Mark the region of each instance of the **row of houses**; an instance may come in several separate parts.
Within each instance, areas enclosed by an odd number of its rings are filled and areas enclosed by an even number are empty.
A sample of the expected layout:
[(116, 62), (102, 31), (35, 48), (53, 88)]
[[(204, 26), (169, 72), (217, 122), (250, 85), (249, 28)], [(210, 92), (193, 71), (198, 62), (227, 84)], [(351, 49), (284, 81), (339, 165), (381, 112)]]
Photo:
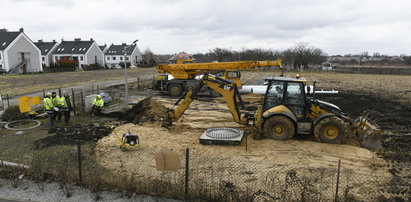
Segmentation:
[(99, 46), (94, 39), (84, 40), (77, 38), (72, 41), (64, 40), (58, 42), (54, 40), (49, 42), (41, 40), (34, 42), (25, 34), (22, 28), (18, 31), (11, 32), (5, 29), (0, 29), (0, 70), (12, 73), (21, 72), (42, 72), (44, 67), (48, 67), (54, 63), (67, 63), (76, 64), (80, 70), (83, 66), (94, 65), (106, 66), (110, 68), (120, 68), (120, 63), (124, 63), (124, 58), (131, 66), (135, 66), (142, 61), (142, 54), (137, 45), (128, 45), (124, 43), (120, 45), (111, 44), (110, 46), (105, 45)]

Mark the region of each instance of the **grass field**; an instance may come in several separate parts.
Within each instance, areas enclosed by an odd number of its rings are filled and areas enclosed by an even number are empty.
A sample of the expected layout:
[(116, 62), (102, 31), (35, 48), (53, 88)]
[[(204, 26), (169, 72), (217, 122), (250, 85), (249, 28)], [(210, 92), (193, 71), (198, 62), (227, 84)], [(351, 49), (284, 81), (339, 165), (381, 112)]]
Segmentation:
[[(29, 74), (25, 75), (21, 74), (15, 75), (4, 75), (0, 76), (0, 94), (9, 94), (9, 96), (21, 95), (34, 92), (51, 89), (96, 83), (101, 81), (116, 80), (124, 78), (124, 70), (112, 69), (113, 70), (95, 71), (69, 72), (52, 73), (34, 74)], [(139, 76), (152, 75), (156, 72), (154, 68), (136, 68), (128, 70), (128, 76), (131, 78), (135, 78)]]

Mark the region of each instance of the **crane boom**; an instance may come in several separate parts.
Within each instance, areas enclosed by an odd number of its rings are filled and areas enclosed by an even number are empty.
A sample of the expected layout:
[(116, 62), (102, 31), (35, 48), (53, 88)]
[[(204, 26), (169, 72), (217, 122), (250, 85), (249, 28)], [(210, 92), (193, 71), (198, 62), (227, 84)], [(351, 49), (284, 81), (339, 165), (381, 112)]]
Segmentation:
[(227, 62), (205, 63), (185, 63), (181, 62), (176, 64), (161, 64), (157, 65), (157, 73), (168, 73), (172, 75), (176, 79), (194, 79), (194, 77), (205, 72), (220, 70), (226, 71), (227, 70), (256, 70), (261, 67), (279, 66), (282, 70), (282, 64), (280, 59), (273, 61), (245, 61)]

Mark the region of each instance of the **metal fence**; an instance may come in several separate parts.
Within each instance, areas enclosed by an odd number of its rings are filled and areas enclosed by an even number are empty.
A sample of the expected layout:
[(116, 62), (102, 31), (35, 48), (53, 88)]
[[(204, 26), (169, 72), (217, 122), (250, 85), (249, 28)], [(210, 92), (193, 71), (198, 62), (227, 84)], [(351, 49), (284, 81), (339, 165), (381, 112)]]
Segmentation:
[(210, 156), (191, 154), (189, 149), (182, 148), (178, 151), (174, 151), (159, 149), (140, 148), (128, 150), (120, 149), (116, 143), (109, 147), (100, 148), (98, 144), (92, 143), (82, 140), (81, 134), (74, 132), (71, 137), (66, 137), (62, 145), (46, 145), (34, 140), (32, 148), (17, 148), (18, 143), (0, 138), (0, 144), (16, 144), (15, 150), (11, 149), (4, 151), (1, 155), (0, 172), (1, 176), (13, 179), (15, 186), (19, 186), (19, 180), (22, 174), (38, 183), (39, 190), (44, 186), (44, 181), (55, 181), (60, 182), (62, 191), (68, 196), (76, 193), (69, 187), (74, 184), (89, 187), (98, 200), (102, 191), (109, 190), (121, 192), (126, 196), (141, 194), (196, 201), (346, 201), (409, 201), (411, 194), (410, 186), (397, 177), (379, 176), (375, 173), (359, 173), (354, 170), (346, 169), (343, 163), (332, 168), (317, 167), (313, 168), (302, 165), (298, 167), (291, 167), (275, 162), (271, 164)]

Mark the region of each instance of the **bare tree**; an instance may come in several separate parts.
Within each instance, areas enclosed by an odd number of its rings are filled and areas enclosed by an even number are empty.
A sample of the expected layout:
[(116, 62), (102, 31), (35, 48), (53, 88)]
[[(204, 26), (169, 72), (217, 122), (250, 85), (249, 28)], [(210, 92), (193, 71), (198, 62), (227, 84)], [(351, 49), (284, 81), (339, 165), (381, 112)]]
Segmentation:
[(316, 64), (320, 64), (326, 60), (326, 55), (321, 49), (309, 46), (307, 43), (297, 43), (295, 46), (284, 51), (283, 50), (283, 55), (284, 59), (287, 63), (287, 64), (291, 65), (295, 68), (299, 69), (304, 68), (308, 69), (309, 65)]

